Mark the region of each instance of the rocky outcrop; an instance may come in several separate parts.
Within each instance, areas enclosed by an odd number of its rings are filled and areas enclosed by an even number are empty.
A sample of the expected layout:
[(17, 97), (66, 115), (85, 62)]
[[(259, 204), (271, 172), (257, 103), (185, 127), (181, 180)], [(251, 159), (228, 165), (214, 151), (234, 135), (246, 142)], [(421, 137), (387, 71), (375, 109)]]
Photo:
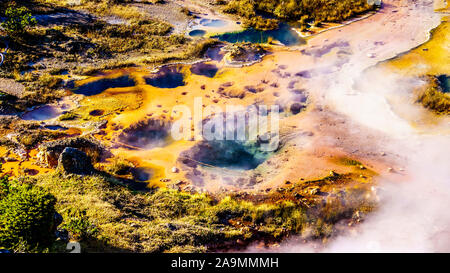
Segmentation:
[(0, 78), (0, 88), (1, 92), (3, 92), (12, 96), (19, 98), (23, 97), (25, 90), (25, 86), (22, 84), (12, 79), (2, 78)]
[(75, 138), (70, 138), (48, 142), (41, 144), (39, 148), (38, 158), (41, 163), (49, 167), (53, 168), (57, 167), (60, 156), (67, 147), (74, 148), (78, 150), (83, 152), (90, 158), (91, 162), (98, 162), (101, 158), (109, 156), (105, 147), (102, 146), (101, 143), (94, 139), (89, 137), (73, 137)]
[(231, 66), (241, 66), (250, 65), (257, 62), (261, 61), (262, 57), (266, 54), (266, 51), (259, 45), (248, 43), (241, 43), (227, 46), (222, 49), (223, 51), (227, 52), (224, 57), (225, 63)]
[(87, 175), (93, 173), (94, 169), (92, 165), (91, 160), (85, 153), (75, 148), (66, 147), (60, 155), (58, 161), (58, 170), (65, 172), (63, 173), (72, 174)]

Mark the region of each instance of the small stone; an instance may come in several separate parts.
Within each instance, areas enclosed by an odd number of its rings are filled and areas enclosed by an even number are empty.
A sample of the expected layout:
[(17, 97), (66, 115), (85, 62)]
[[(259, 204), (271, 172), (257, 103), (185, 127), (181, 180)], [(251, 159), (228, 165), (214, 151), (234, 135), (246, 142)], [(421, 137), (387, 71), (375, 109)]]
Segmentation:
[(173, 172), (171, 173), (178, 173), (179, 171), (180, 170), (176, 167), (172, 167), (171, 171)]

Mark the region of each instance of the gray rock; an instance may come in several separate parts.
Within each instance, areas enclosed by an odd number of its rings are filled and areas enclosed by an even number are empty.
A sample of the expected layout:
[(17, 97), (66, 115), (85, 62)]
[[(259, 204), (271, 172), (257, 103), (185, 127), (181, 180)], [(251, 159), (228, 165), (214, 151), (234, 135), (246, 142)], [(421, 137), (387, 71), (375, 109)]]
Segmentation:
[(92, 165), (91, 160), (85, 153), (75, 148), (66, 147), (60, 155), (58, 161), (58, 168), (66, 173), (73, 174), (78, 174), (82, 175), (91, 174), (94, 170)]
[(25, 92), (25, 86), (22, 84), (12, 79), (2, 78), (0, 78), (0, 90), (5, 93), (13, 96), (18, 98), (22, 98)]
[(38, 160), (46, 166), (54, 168), (58, 165), (58, 160), (63, 150), (67, 147), (75, 148), (86, 153), (90, 155), (93, 162), (98, 162), (101, 157), (106, 157), (110, 156), (106, 149), (102, 146), (100, 142), (92, 138), (84, 137), (74, 137), (65, 139), (52, 141), (43, 143), (39, 147)]

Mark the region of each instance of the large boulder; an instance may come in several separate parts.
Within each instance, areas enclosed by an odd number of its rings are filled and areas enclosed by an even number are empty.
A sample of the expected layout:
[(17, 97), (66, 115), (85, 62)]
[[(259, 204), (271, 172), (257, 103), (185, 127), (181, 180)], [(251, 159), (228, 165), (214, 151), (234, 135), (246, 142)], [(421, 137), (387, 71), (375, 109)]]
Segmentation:
[(58, 169), (66, 173), (73, 174), (77, 174), (84, 175), (91, 174), (94, 170), (92, 165), (91, 160), (85, 153), (75, 148), (66, 147), (60, 155), (58, 161)]
[(100, 142), (92, 138), (88, 137), (75, 137), (54, 141), (46, 142), (40, 145), (39, 148), (38, 158), (40, 162), (49, 167), (54, 168), (58, 165), (58, 161), (61, 153), (63, 152), (66, 147), (69, 147), (77, 149), (87, 154), (94, 163), (99, 161), (101, 158), (109, 156), (109, 154), (106, 149), (106, 148), (102, 146)]

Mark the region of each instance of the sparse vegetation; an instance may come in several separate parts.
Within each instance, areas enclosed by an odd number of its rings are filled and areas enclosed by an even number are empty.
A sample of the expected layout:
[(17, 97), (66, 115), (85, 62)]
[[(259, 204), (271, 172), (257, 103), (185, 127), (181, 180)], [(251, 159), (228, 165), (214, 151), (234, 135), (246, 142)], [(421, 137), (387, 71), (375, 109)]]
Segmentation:
[[(172, 60), (181, 60), (193, 58), (198, 58), (200, 53), (204, 50), (203, 46), (211, 43), (207, 42), (194, 43), (187, 37), (177, 34), (171, 34), (172, 28), (168, 23), (157, 20), (130, 5), (128, 1), (113, 1), (103, 0), (83, 1), (75, 5), (70, 5), (64, 1), (49, 1), (37, 0), (31, 1), (17, 0), (17, 7), (24, 7), (20, 14), (27, 17), (31, 23), (37, 21), (31, 16), (40, 15), (41, 19), (48, 14), (61, 12), (62, 8), (81, 17), (67, 23), (61, 18), (61, 24), (38, 25), (32, 29), (25, 27), (28, 31), (21, 34), (22, 38), (10, 41), (9, 50), (0, 71), (0, 77), (7, 78), (12, 78), (24, 85), (27, 92), (24, 98), (10, 102), (12, 109), (16, 103), (27, 107), (51, 101), (64, 95), (62, 77), (57, 73), (74, 74), (94, 73), (100, 70), (126, 67), (152, 63), (160, 63)], [(11, 1), (1, 2), (0, 6), (6, 9)], [(120, 22), (116, 24), (108, 23), (111, 18)], [(5, 36), (8, 32), (0, 30), (0, 37)]]
[(245, 201), (237, 196), (220, 197), (203, 194), (182, 192), (169, 189), (155, 189), (147, 193), (134, 192), (127, 188), (116, 178), (102, 175), (84, 176), (65, 176), (61, 174), (53, 174), (26, 179), (31, 183), (46, 189), (57, 197), (56, 206), (63, 216), (64, 220), (61, 226), (67, 229), (72, 237), (79, 239), (85, 251), (126, 251), (149, 252), (202, 252), (246, 244), (258, 240), (268, 242), (276, 242), (290, 234), (301, 234), (306, 230), (313, 230), (312, 238), (326, 238), (334, 232), (333, 224), (344, 218), (351, 219), (354, 212), (367, 207), (371, 209), (372, 205), (364, 196), (365, 190), (353, 191), (349, 190), (345, 198), (349, 204), (343, 207), (342, 199), (345, 194), (333, 197), (323, 205), (319, 201), (315, 206), (307, 205), (301, 200), (283, 198), (263, 201)]
[(425, 90), (420, 92), (417, 99), (417, 102), (422, 104), (425, 107), (440, 115), (450, 115), (450, 94), (443, 92), (436, 77), (432, 76), (427, 76), (429, 83), (425, 89)]
[(132, 163), (124, 159), (115, 157), (113, 160), (112, 164), (108, 165), (107, 171), (112, 174), (115, 175), (125, 175), (129, 173), (134, 166)]
[(7, 177), (3, 176), (0, 180), (0, 248), (4, 248), (16, 251), (26, 252), (33, 251), (40, 251), (44, 250), (52, 245), (54, 237), (55, 223), (54, 219), (56, 198), (40, 187), (9, 180)]
[(272, 29), (277, 27), (276, 22), (272, 19), (263, 18), (261, 14), (268, 14), (278, 19), (292, 21), (302, 19), (304, 23), (305, 21), (325, 22), (323, 21), (334, 22), (341, 21), (375, 8), (368, 4), (366, 0), (348, 0), (344, 1), (332, 0), (291, 0), (287, 1), (275, 0), (263, 0), (259, 1), (245, 0), (230, 0), (224, 8), (225, 12), (239, 15), (240, 16), (246, 18), (246, 25), (258, 29)]
[(13, 36), (19, 35), (26, 31), (30, 28), (36, 25), (36, 19), (32, 17), (30, 11), (25, 7), (21, 7), (17, 6), (14, 2), (11, 2), (7, 9), (6, 9), (4, 13), (6, 20), (1, 23), (1, 25), (7, 33)]
[(73, 120), (78, 118), (79, 116), (76, 114), (72, 112), (68, 112), (63, 114), (57, 118), (61, 121)]
[(64, 214), (63, 219), (65, 219), (64, 224), (60, 227), (66, 230), (70, 233), (72, 238), (76, 240), (87, 240), (97, 234), (99, 230), (95, 226), (90, 223), (89, 219), (86, 215), (86, 210), (81, 211), (77, 209), (72, 210), (68, 209)]
[(23, 130), (19, 131), (20, 137), (17, 137), (17, 142), (27, 149), (31, 149), (34, 148), (40, 143), (44, 141), (52, 140), (66, 136), (67, 135), (63, 132), (53, 131), (45, 131), (38, 128), (34, 128), (34, 130), (27, 131)]

